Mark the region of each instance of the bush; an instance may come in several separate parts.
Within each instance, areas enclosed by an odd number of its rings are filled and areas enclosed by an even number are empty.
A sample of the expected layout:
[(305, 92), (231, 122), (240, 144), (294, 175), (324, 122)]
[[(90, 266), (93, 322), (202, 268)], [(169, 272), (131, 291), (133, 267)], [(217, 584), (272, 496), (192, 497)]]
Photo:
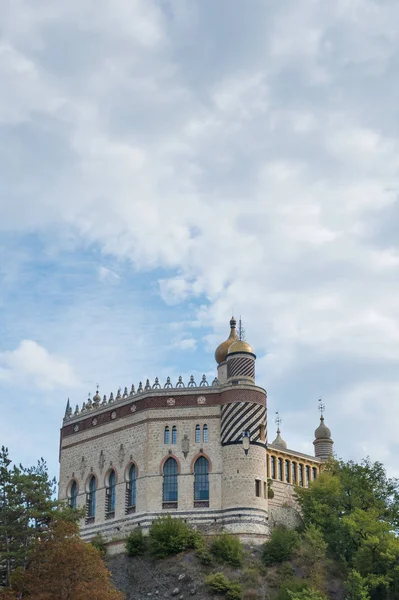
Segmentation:
[(264, 564), (268, 566), (269, 565), (283, 562), (292, 558), (294, 549), (298, 547), (299, 543), (299, 535), (296, 531), (287, 529), (282, 526), (278, 526), (273, 531), (269, 540), (263, 545), (262, 558)]
[(231, 534), (227, 533), (222, 533), (214, 538), (211, 545), (211, 551), (217, 560), (230, 564), (237, 567), (241, 565), (243, 561), (243, 550), (242, 545), (239, 539)]
[(302, 580), (290, 580), (281, 583), (279, 590), (274, 600), (292, 600), (292, 594), (296, 594), (301, 593), (305, 591), (309, 591), (309, 587), (307, 583)]
[(305, 531), (302, 536), (299, 547), (295, 551), (295, 564), (300, 569), (302, 577), (307, 580), (314, 588), (321, 589), (324, 583), (326, 567), (326, 553), (327, 545), (321, 531), (311, 524)]
[(169, 514), (155, 520), (150, 528), (149, 537), (150, 550), (153, 555), (158, 558), (164, 558), (171, 555), (180, 553), (186, 549), (197, 547), (201, 538), (200, 534), (196, 532), (181, 519), (177, 518), (172, 518)]
[(106, 553), (106, 546), (105, 541), (102, 535), (102, 534), (99, 533), (94, 536), (90, 542), (98, 551), (102, 557), (104, 557)]
[(260, 577), (259, 569), (251, 567), (244, 567), (242, 571), (241, 580), (242, 583), (245, 584), (245, 587), (255, 587), (259, 585), (259, 581)]
[(315, 589), (304, 589), (300, 591), (294, 591), (288, 590), (291, 600), (326, 600), (326, 597), (319, 592), (314, 590)]
[(205, 581), (206, 585), (210, 588), (210, 590), (216, 594), (225, 595), (228, 600), (242, 600), (242, 586), (238, 583), (227, 579), (223, 573), (218, 572), (208, 576)]
[(143, 555), (146, 549), (146, 539), (143, 535), (142, 529), (139, 526), (132, 531), (126, 539), (126, 551), (128, 556), (132, 557), (139, 556)]

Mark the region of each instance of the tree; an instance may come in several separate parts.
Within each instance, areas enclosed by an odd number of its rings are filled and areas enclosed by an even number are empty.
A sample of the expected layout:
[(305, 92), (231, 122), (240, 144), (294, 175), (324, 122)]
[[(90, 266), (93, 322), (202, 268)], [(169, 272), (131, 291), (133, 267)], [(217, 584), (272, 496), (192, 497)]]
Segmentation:
[(19, 567), (26, 568), (30, 550), (35, 545), (35, 540), (45, 532), (52, 520), (57, 516), (62, 515), (63, 519), (77, 520), (79, 513), (53, 500), (55, 489), (55, 481), (49, 478), (45, 461), (41, 459), (34, 467), (25, 468), (21, 465), (13, 466), (6, 447), (2, 447), (0, 453), (0, 586), (6, 587), (10, 585), (12, 572)]
[(110, 579), (110, 574), (105, 565), (98, 550), (91, 544), (87, 544), (80, 539), (78, 525), (69, 521), (55, 521), (43, 536), (36, 539), (29, 564), (24, 576), (19, 583), (19, 593), (28, 596), (30, 600), (84, 600), (122, 600), (124, 596), (112, 586)]
[(364, 459), (361, 464), (357, 464), (352, 461), (346, 462), (333, 460), (327, 464), (324, 472), (307, 488), (296, 488), (296, 493), (301, 507), (305, 525), (313, 524), (322, 531), (330, 553), (336, 558), (350, 563), (358, 549), (359, 540), (358, 535), (345, 517), (352, 515), (356, 509), (372, 515), (375, 520), (387, 524), (388, 528), (395, 531), (399, 524), (399, 488), (397, 480), (387, 478), (385, 470), (380, 462), (373, 463), (368, 459)]

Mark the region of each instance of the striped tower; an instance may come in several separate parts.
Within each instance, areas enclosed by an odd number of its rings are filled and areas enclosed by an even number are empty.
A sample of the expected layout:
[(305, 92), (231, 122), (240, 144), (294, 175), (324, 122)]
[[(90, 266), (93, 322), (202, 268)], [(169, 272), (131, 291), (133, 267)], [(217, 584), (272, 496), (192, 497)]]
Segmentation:
[(227, 370), (227, 379), (222, 393), (223, 401), (221, 409), (221, 439), (223, 466), (222, 483), (222, 504), (226, 528), (233, 532), (251, 537), (258, 534), (262, 540), (268, 533), (267, 506), (266, 433), (266, 391), (255, 385), (255, 363), (256, 357), (250, 345), (242, 340), (236, 340), (230, 345), (225, 359)]

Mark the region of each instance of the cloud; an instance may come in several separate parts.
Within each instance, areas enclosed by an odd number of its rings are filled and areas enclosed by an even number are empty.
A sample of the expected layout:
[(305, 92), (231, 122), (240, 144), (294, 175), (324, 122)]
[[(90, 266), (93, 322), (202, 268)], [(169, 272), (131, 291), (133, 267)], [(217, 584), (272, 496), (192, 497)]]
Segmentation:
[(73, 369), (66, 360), (51, 354), (36, 342), (32, 340), (22, 340), (19, 345), (15, 350), (0, 353), (0, 379), (4, 382), (8, 382), (17, 387), (36, 387), (43, 390), (50, 391), (60, 387), (71, 388), (80, 386), (78, 378)]
[[(0, 276), (8, 292), (1, 305), (12, 317), (2, 355), (3, 378), (14, 369), (5, 360), (22, 339), (62, 338), (62, 360), (79, 366), (81, 380), (95, 383), (96, 369), (108, 374), (106, 385), (123, 385), (132, 365), (146, 373), (172, 367), (160, 346), (170, 344), (166, 331), (156, 332), (155, 322), (185, 323), (171, 343), (181, 344), (178, 369), (191, 371), (184, 352), (207, 372), (214, 370), (213, 349), (225, 334), (232, 311), (243, 315), (248, 338), (258, 354), (258, 379), (268, 387), (271, 410), (277, 403), (291, 438), (300, 443), (293, 414), (299, 405), (306, 426), (321, 392), (329, 408), (337, 446), (356, 457), (370, 446), (375, 420), (367, 417), (350, 442), (338, 432), (345, 427), (334, 414), (337, 396), (354, 398), (367, 376), (368, 386), (396, 386), (399, 353), (398, 218), (399, 126), (397, 122), (399, 7), (395, 1), (359, 3), (306, 1), (298, 5), (252, 2), (243, 14), (239, 0), (163, 2), (136, 0), (70, 2), (58, 7), (44, 0), (34, 6), (24, 0), (0, 12), (3, 28), (0, 67), (6, 102), (0, 103), (0, 231), (17, 235), (5, 254)], [(64, 274), (62, 282), (53, 273), (44, 286), (39, 276), (49, 265), (34, 247), (15, 267), (12, 254), (34, 235), (55, 258), (51, 268)], [(385, 440), (390, 458), (396, 449), (392, 430)], [(87, 268), (87, 255), (100, 286), (96, 286)], [(31, 317), (27, 324), (19, 318), (15, 308)], [(46, 320), (36, 309), (46, 303)], [(155, 313), (147, 308), (158, 302)]]

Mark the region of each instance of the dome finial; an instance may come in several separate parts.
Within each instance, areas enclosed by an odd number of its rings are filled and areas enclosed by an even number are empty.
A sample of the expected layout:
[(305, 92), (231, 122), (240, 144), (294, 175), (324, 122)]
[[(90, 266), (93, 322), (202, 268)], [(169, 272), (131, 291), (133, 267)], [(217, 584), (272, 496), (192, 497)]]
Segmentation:
[(276, 411), (275, 424), (276, 422), (277, 428), (277, 434), (275, 439), (272, 443), (273, 446), (275, 446), (279, 447), (283, 449), (287, 449), (287, 444), (283, 438), (281, 437), (280, 426), (282, 422), (282, 420), (280, 416), (278, 411)]
[(236, 329), (236, 325), (237, 323), (233, 315), (230, 321), (230, 333), (228, 339), (221, 343), (217, 348), (215, 352), (215, 358), (217, 363), (219, 364), (226, 360), (227, 353), (230, 346), (234, 341), (238, 340)]
[(333, 441), (331, 438), (331, 431), (324, 422), (324, 417), (325, 405), (323, 404), (321, 398), (318, 401), (318, 408), (320, 412), (320, 423), (315, 432), (315, 439), (313, 443), (315, 448), (315, 456), (323, 460), (329, 459), (333, 454)]

